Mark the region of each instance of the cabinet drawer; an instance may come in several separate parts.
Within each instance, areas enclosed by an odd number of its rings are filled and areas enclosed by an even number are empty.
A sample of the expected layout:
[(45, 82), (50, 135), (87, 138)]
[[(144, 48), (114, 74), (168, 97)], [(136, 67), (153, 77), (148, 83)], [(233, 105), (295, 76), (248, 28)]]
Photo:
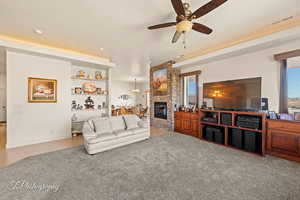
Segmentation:
[(280, 120), (268, 120), (267, 123), (268, 129), (284, 130), (288, 131), (292, 131), (296, 134), (298, 133), (300, 136), (300, 123), (296, 122), (292, 122)]
[(175, 112), (174, 115), (175, 118), (180, 119), (182, 118), (182, 112)]
[(198, 120), (199, 119), (199, 115), (195, 113), (190, 114), (191, 116), (191, 120)]
[(191, 114), (186, 112), (183, 112), (182, 114), (182, 118), (185, 120), (190, 120), (191, 116)]

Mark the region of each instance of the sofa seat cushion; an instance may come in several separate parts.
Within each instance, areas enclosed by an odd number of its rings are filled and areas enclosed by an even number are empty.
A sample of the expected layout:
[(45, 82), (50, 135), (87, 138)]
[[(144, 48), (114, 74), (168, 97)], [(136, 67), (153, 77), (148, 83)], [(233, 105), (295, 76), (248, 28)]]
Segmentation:
[(126, 128), (126, 126), (124, 120), (122, 116), (114, 116), (116, 117), (112, 117), (109, 119), (111, 126), (112, 130), (114, 131), (118, 131), (125, 130)]
[(135, 134), (138, 134), (147, 132), (149, 130), (146, 128), (137, 128), (129, 130), (131, 131)]
[(124, 115), (124, 121), (125, 119), (126, 126), (128, 130), (138, 128), (138, 126), (139, 128), (138, 123), (140, 120), (137, 116), (138, 115)]
[(93, 121), (95, 129), (96, 134), (99, 134), (97, 135), (104, 133), (112, 133), (112, 129), (111, 124), (109, 119), (105, 118), (95, 118), (97, 119), (93, 119)]
[(100, 133), (102, 134), (98, 134), (97, 137), (95, 137), (87, 138), (87, 143), (90, 144), (94, 144), (102, 142), (104, 142), (117, 139), (117, 135), (116, 135), (112, 133)]
[(113, 132), (117, 135), (118, 138), (123, 137), (125, 137), (130, 136), (136, 134), (130, 130), (123, 130), (121, 131), (117, 131)]

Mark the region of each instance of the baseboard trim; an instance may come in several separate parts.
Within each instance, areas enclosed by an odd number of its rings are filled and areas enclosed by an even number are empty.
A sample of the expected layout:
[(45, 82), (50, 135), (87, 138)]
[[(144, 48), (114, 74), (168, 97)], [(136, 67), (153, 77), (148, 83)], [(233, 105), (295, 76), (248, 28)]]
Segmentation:
[(51, 138), (43, 140), (30, 141), (22, 144), (6, 144), (6, 148), (9, 149), (15, 148), (28, 146), (30, 145), (41, 144), (49, 142), (58, 141), (56, 140), (61, 140), (65, 139), (72, 138), (72, 136), (63, 136), (61, 137)]

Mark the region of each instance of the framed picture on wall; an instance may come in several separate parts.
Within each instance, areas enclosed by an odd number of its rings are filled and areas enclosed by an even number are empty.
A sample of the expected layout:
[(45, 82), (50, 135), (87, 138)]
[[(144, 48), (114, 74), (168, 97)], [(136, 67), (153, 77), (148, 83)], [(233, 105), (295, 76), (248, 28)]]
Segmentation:
[(57, 80), (51, 79), (33, 78), (29, 77), (31, 78), (28, 78), (28, 102), (31, 103), (56, 103), (57, 101)]
[(154, 96), (164, 96), (168, 94), (168, 70), (167, 68), (164, 68), (153, 71), (153, 79), (152, 83), (153, 93)]

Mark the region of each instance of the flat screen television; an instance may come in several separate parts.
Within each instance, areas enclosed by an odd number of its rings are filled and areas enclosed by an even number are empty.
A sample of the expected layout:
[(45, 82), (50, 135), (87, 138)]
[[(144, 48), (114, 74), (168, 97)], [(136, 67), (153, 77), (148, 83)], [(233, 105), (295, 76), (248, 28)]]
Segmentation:
[(204, 83), (203, 90), (203, 96), (204, 102), (210, 102), (215, 109), (230, 110), (248, 110), (255, 111), (260, 110), (261, 102), (260, 104), (261, 98), (261, 77), (257, 77), (259, 78), (254, 78), (235, 80), (208, 83)]

